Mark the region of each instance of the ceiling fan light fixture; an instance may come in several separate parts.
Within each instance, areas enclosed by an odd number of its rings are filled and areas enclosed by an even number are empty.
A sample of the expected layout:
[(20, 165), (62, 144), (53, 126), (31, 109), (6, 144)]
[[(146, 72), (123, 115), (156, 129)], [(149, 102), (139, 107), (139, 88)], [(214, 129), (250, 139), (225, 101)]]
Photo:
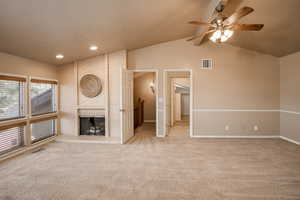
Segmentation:
[(94, 51), (98, 50), (98, 46), (94, 45), (92, 45), (88, 48), (92, 51)]
[(232, 36), (234, 32), (231, 30), (224, 30), (226, 31), (220, 30), (218, 30), (213, 33), (213, 34), (210, 38), (211, 41), (216, 42), (226, 42), (231, 36), (232, 38)]
[(234, 31), (230, 30), (226, 30), (225, 29), (224, 34), (229, 40), (230, 36), (231, 38), (234, 33)]
[(221, 38), (222, 34), (221, 30), (217, 30), (217, 32), (216, 30), (210, 38), (211, 41), (216, 42), (217, 42), (217, 40)]

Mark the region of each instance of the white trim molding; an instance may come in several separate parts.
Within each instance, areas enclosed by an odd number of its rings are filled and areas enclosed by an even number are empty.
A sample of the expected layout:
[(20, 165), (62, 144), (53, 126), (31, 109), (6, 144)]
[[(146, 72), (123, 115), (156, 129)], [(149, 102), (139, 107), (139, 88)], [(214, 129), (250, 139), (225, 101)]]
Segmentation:
[(287, 110), (280, 110), (280, 112), (292, 114), (300, 115), (300, 112), (291, 111)]
[(298, 142), (296, 141), (283, 136), (280, 136), (280, 138), (288, 142), (290, 142), (295, 144), (300, 145), (300, 142)]
[(170, 68), (168, 69), (164, 69), (163, 72), (163, 106), (163, 122), (164, 126), (163, 131), (163, 137), (167, 136), (168, 134), (167, 125), (166, 127), (167, 121), (167, 114), (166, 109), (167, 111), (166, 104), (166, 89), (167, 73), (170, 72), (189, 72), (190, 86), (190, 109), (189, 132), (189, 136), (192, 137), (193, 137), (193, 97), (194, 97), (193, 90), (193, 69), (186, 68), (178, 69), (174, 69)]

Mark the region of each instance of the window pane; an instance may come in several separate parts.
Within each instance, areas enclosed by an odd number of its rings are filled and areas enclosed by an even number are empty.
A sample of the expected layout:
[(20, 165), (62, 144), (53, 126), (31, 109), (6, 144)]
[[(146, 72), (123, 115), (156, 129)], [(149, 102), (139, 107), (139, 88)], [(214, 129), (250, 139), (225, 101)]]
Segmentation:
[(14, 128), (9, 129), (2, 131), (0, 131), (0, 155), (11, 151), (16, 149), (24, 145), (23, 139), (24, 135), (24, 127), (16, 127)]
[(35, 142), (42, 140), (55, 135), (55, 120), (47, 120), (49, 121), (44, 121), (36, 123), (31, 124), (32, 135), (31, 138), (32, 141)]
[(24, 107), (23, 105), (24, 101), (23, 102), (24, 83), (22, 82), (14, 81), (0, 80), (0, 120), (2, 119), (19, 117), (24, 116)]
[(32, 83), (31, 86), (31, 107), (32, 115), (35, 115), (49, 113), (54, 112), (56, 111), (55, 104), (55, 85), (50, 84)]

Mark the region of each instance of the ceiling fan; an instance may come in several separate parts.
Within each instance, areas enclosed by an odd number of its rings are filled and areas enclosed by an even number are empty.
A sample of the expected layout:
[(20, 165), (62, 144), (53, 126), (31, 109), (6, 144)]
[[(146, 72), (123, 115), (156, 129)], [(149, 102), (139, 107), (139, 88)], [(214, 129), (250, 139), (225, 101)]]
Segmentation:
[(210, 40), (214, 42), (219, 43), (226, 42), (234, 33), (234, 31), (260, 31), (264, 26), (264, 24), (238, 24), (237, 22), (243, 17), (253, 12), (254, 10), (253, 8), (249, 7), (243, 7), (238, 10), (228, 17), (223, 14), (223, 13), (226, 3), (220, 3), (215, 9), (215, 13), (212, 18), (207, 22), (195, 21), (191, 21), (188, 23), (195, 25), (205, 26), (209, 29), (203, 33), (199, 35), (197, 35), (187, 40), (187, 41), (191, 41), (197, 39), (201, 40), (199, 42), (201, 43), (205, 37), (210, 35)]

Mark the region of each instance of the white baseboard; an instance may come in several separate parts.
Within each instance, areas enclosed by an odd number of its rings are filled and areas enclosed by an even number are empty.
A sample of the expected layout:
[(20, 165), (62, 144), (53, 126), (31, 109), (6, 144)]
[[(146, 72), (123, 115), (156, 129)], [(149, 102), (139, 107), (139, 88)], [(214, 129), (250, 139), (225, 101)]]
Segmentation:
[(201, 135), (197, 136), (194, 135), (190, 137), (195, 138), (212, 138), (227, 139), (259, 139), (270, 138), (268, 139), (275, 138), (280, 138), (280, 136), (206, 136), (202, 135), (204, 136)]
[(144, 120), (145, 123), (155, 123), (157, 121), (155, 120)]
[(296, 141), (283, 136), (280, 136), (280, 138), (284, 140), (295, 144), (300, 145), (300, 142), (298, 142)]

